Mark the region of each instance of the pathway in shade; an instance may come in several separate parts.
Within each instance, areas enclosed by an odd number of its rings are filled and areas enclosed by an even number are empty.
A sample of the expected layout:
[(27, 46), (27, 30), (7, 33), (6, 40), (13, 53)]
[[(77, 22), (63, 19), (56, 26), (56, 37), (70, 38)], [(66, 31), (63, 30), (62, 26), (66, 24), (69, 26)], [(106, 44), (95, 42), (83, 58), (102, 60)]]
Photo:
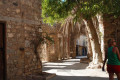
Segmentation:
[[(80, 59), (68, 59), (70, 60), (65, 60), (57, 62), (53, 62), (43, 63), (43, 71), (45, 72), (52, 73), (56, 73), (56, 76), (50, 79), (51, 80), (109, 80), (108, 78), (108, 74), (105, 72), (101, 71), (101, 69), (87, 69), (85, 68), (89, 65), (88, 64), (82, 63), (80, 63)], [(115, 80), (117, 80), (116, 78)]]

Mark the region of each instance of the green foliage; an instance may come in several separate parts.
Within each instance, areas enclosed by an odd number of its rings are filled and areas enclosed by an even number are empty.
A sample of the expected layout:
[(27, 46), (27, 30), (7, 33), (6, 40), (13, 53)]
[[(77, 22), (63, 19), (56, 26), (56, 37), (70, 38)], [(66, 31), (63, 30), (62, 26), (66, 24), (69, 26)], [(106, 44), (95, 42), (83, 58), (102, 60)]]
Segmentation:
[(84, 0), (79, 3), (80, 5), (80, 7), (78, 7), (77, 14), (76, 15), (78, 19), (81, 14), (81, 17), (87, 19), (92, 18), (90, 17), (97, 15), (95, 14), (100, 13), (101, 8), (102, 4), (101, 0), (94, 0), (84, 1)]
[(40, 36), (38, 40), (39, 40), (38, 44), (44, 44), (44, 43), (48, 44), (49, 41), (51, 44), (54, 44), (54, 41), (52, 37), (50, 37), (46, 32), (46, 35), (44, 36)]
[(103, 8), (102, 13), (114, 15), (113, 16), (116, 18), (120, 16), (120, 0), (105, 0), (104, 3), (103, 7), (101, 8)]
[(54, 23), (61, 22), (69, 15), (70, 15), (71, 10), (73, 9), (73, 4), (74, 6), (73, 2), (74, 4), (74, 0), (68, 0), (70, 1), (66, 0), (64, 3), (62, 0), (42, 0), (42, 12), (43, 22), (48, 23), (49, 25), (49, 23), (53, 25)]
[(42, 13), (43, 21), (46, 23), (54, 25), (52, 24), (56, 23), (63, 22), (65, 18), (66, 20), (66, 18), (71, 15), (75, 18), (74, 21), (78, 21), (80, 18), (81, 17), (85, 19), (88, 19), (94, 16), (99, 13), (107, 14), (111, 14), (116, 17), (120, 16), (120, 0), (63, 0), (65, 1), (61, 0), (42, 0)]
[(47, 35), (45, 38), (47, 39), (45, 40), (48, 40), (52, 45), (54, 42), (53, 38), (51, 38), (51, 37)]

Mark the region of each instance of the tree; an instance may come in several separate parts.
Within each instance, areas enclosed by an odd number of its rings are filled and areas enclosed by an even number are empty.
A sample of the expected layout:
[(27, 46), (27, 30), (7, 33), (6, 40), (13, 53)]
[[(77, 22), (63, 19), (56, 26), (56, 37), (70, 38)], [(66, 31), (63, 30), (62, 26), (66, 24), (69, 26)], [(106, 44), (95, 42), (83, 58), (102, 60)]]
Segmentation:
[[(84, 21), (85, 24), (88, 32), (89, 32), (90, 35), (89, 36), (92, 48), (92, 51), (93, 55), (96, 54), (98, 55), (98, 62), (102, 62), (102, 53), (100, 48), (99, 37), (96, 31), (96, 29), (93, 22), (92, 18), (98, 14), (108, 14), (114, 16), (116, 19), (119, 15), (120, 17), (120, 8), (119, 3), (120, 5), (120, 0), (42, 0), (42, 14), (43, 20), (44, 22), (52, 25), (56, 23), (63, 23), (64, 25), (64, 21), (68, 16), (72, 16), (74, 17), (73, 21), (74, 25), (76, 22)], [(93, 62), (94, 60), (94, 55), (93, 57)]]
[[(48, 34), (49, 33), (44, 32), (40, 32), (38, 28), (36, 28), (34, 33), (34, 36), (32, 38), (31, 42), (31, 46), (33, 46), (33, 50), (37, 60), (38, 64), (36, 65), (40, 65), (42, 68), (42, 63), (41, 59), (40, 55), (41, 57), (41, 52), (38, 51), (41, 47), (43, 44), (48, 44), (49, 41), (51, 45), (52, 44), (54, 43), (53, 37), (52, 39)], [(33, 34), (29, 34), (32, 36)], [(41, 74), (43, 73), (41, 72), (40, 72)]]
[(76, 21), (81, 17), (87, 19), (89, 19), (97, 14), (97, 13), (110, 14), (114, 15), (116, 17), (120, 15), (119, 12), (120, 14), (120, 8), (119, 3), (120, 5), (120, 0), (42, 0), (42, 13), (43, 21), (46, 23), (52, 24), (56, 22), (59, 22), (65, 19), (70, 15), (74, 16), (76, 20)]

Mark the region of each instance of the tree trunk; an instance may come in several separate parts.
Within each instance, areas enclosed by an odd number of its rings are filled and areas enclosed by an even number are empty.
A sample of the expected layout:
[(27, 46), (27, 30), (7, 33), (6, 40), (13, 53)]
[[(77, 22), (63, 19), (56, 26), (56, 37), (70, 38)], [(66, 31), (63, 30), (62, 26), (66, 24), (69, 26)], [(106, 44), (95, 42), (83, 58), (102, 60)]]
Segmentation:
[(66, 53), (65, 50), (65, 37), (63, 35), (63, 51), (62, 58), (64, 61)]
[(90, 40), (89, 35), (87, 29), (86, 31), (87, 39), (88, 51), (88, 56), (87, 54), (88, 59), (92, 60), (92, 49)]
[(68, 50), (68, 60), (70, 57), (70, 34), (68, 34), (68, 48), (67, 46)]
[(104, 54), (105, 56), (105, 50), (104, 37), (104, 27), (102, 14), (99, 14), (96, 16), (99, 24), (99, 32), (100, 40), (101, 46), (102, 56), (103, 60), (105, 58)]
[(70, 38), (70, 43), (71, 53), (72, 51), (71, 55), (73, 59), (76, 58), (76, 41), (73, 34), (72, 34)]
[(93, 58), (93, 62), (94, 64), (98, 64), (100, 62), (101, 64), (102, 60), (102, 54), (101, 50), (98, 36), (96, 30), (92, 21), (92, 19), (88, 19), (90, 20), (84, 20), (84, 22), (86, 26), (86, 28), (88, 32), (88, 36), (89, 36), (92, 48)]
[[(92, 17), (93, 23), (94, 25), (98, 36), (99, 42), (101, 46), (100, 45), (101, 49), (102, 54), (104, 55), (105, 52), (104, 47), (104, 30), (103, 19), (102, 14), (97, 14), (93, 19)], [(103, 58), (105, 57), (103, 55)]]

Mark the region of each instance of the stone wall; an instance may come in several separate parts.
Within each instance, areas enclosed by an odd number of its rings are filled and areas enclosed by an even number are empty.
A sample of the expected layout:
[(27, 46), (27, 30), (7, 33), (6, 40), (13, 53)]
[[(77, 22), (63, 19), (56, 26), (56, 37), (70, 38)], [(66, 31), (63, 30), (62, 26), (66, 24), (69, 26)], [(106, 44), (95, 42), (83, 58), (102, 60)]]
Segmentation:
[(62, 33), (62, 31), (59, 31), (61, 27), (62, 26), (58, 25), (52, 27), (48, 25), (44, 24), (43, 24), (41, 28), (42, 28), (43, 32), (43, 33), (47, 33), (54, 41), (54, 44), (50, 44), (50, 42), (47, 42), (49, 43), (42, 46), (43, 47), (45, 48), (42, 48), (42, 54), (41, 55), (42, 61), (54, 62), (60, 60), (64, 59), (68, 59), (70, 56), (70, 51), (69, 50), (70, 46), (69, 45), (69, 40), (71, 39), (68, 39), (68, 36), (64, 36)]
[(51, 62), (58, 61), (59, 49), (59, 42), (58, 33), (54, 25), (54, 27), (48, 26), (50, 25), (43, 24), (42, 27), (41, 26), (43, 32), (41, 33), (45, 34), (43, 33), (48, 33), (46, 34), (54, 40), (54, 42), (52, 45), (50, 41), (46, 41), (48, 42), (42, 46), (41, 51), (42, 49), (41, 57), (42, 61), (46, 61)]
[(56, 34), (51, 34), (50, 36), (53, 38), (54, 42), (54, 44), (49, 43), (47, 46), (48, 57), (48, 61), (53, 62), (58, 61), (58, 52), (59, 54), (58, 45), (59, 47), (58, 42), (58, 38)]
[(104, 41), (105, 45), (105, 48), (109, 47), (107, 45), (107, 41), (110, 39), (115, 39), (117, 41), (117, 45), (119, 48), (120, 50), (120, 44), (119, 46), (120, 42), (120, 26), (119, 28), (120, 24), (120, 17), (116, 19), (112, 16), (110, 15), (104, 15), (104, 22), (103, 20), (104, 24), (104, 28), (105, 32), (104, 30), (105, 34), (104, 38), (105, 40), (104, 39), (105, 43)]
[[(25, 80), (25, 77), (22, 77), (26, 74), (29, 74), (40, 71), (41, 73), (42, 68), (41, 64), (37, 61), (35, 54), (34, 56), (33, 47), (29, 44), (31, 44), (32, 37), (36, 35), (34, 35), (35, 29), (39, 27), (41, 23), (41, 4), (40, 0), (0, 0), (0, 21), (2, 21), (6, 22), (6, 36), (7, 42), (6, 40), (7, 46), (6, 44), (7, 49), (6, 51), (7, 61), (6, 67), (7, 65), (7, 80)], [(31, 35), (32, 33), (32, 36)]]

